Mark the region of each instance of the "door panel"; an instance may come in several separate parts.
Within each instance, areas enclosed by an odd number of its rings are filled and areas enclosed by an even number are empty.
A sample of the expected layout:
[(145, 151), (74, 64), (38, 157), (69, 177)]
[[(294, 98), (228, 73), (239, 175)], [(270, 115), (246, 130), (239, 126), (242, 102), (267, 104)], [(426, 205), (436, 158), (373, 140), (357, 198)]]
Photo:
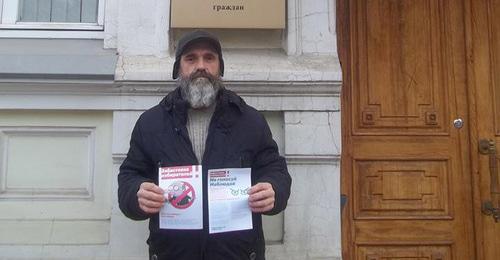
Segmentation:
[(353, 122), (355, 134), (372, 133), (386, 134), (390, 133), (403, 135), (414, 134), (446, 134), (448, 130), (447, 118), (448, 104), (446, 94), (450, 85), (445, 82), (447, 74), (445, 64), (449, 42), (446, 38), (446, 31), (451, 31), (450, 24), (445, 22), (446, 17), (438, 15), (443, 10), (444, 1), (418, 0), (410, 1), (372, 0), (353, 3), (356, 17), (356, 26), (352, 43), (354, 48), (353, 57), (358, 66), (352, 66), (352, 73), (355, 77), (356, 88), (353, 88), (354, 106)]
[(373, 260), (447, 260), (451, 259), (451, 250), (450, 246), (407, 246), (387, 247), (369, 246), (364, 247), (360, 247), (360, 259)]
[(430, 218), (436, 218), (447, 219), (451, 218), (450, 205), (450, 191), (448, 183), (449, 161), (444, 159), (440, 160), (433, 158), (427, 160), (420, 158), (416, 160), (354, 160), (354, 183), (356, 183), (356, 191), (353, 199), (355, 203), (355, 219), (390, 219), (403, 218), (407, 219)]
[(453, 128), (453, 120), (460, 118), (468, 123), (466, 48), (464, 1), (458, 0), (443, 1), (437, 0), (358, 0), (353, 1), (341, 1), (338, 8), (345, 13), (338, 19), (347, 19), (347, 23), (340, 23), (339, 45), (344, 74), (343, 105), (343, 128), (342, 191), (348, 195), (349, 201), (343, 213), (343, 241), (344, 259), (475, 259), (472, 192), (469, 159), (469, 127)]

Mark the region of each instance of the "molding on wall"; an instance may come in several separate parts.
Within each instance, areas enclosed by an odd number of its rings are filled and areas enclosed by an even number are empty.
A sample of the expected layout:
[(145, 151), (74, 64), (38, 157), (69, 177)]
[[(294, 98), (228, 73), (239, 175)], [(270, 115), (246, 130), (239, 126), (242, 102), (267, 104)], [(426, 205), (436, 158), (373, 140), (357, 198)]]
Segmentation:
[(288, 55), (298, 55), (302, 54), (302, 43), (301, 39), (302, 35), (302, 26), (300, 16), (301, 18), (301, 5), (299, 0), (292, 0), (288, 2), (288, 9), (287, 7), (288, 18), (287, 25), (288, 23), (287, 36), (285, 42), (286, 45), (284, 49), (285, 49)]
[[(9, 199), (7, 200), (18, 199), (41, 200), (51, 199), (49, 200), (88, 200), (93, 198), (94, 194), (93, 188), (95, 168), (94, 170), (95, 152), (95, 128), (91, 127), (57, 127), (7, 126), (0, 126), (0, 143), (4, 147), (0, 152), (2, 156), (0, 159), (0, 200)], [(8, 177), (8, 151), (10, 147), (9, 143), (9, 139), (13, 137), (46, 137), (51, 138), (62, 137), (86, 138), (87, 144), (87, 151), (88, 156), (87, 169), (88, 178), (84, 187), (74, 188), (39, 188), (35, 187), (27, 188), (16, 188), (8, 187), (6, 182)], [(35, 162), (32, 166), (34, 171), (38, 170)]]
[[(338, 165), (340, 162), (340, 155), (299, 155), (293, 154), (295, 155), (286, 155), (285, 157), (288, 165)], [(112, 156), (113, 160), (113, 164), (117, 164), (120, 165), (126, 157), (126, 153), (114, 153)]]
[[(94, 80), (76, 80), (66, 79), (62, 80), (50, 79), (12, 79), (8, 80), (0, 80), (0, 94), (49, 94), (53, 95), (62, 94), (90, 94), (103, 95), (107, 94), (148, 95), (163, 95), (173, 90), (176, 86), (175, 81), (118, 81)], [(244, 96), (338, 96), (340, 96), (341, 81), (234, 81), (225, 81), (226, 87)]]
[(289, 165), (338, 165), (340, 162), (340, 155), (317, 155), (301, 154), (303, 155), (295, 154), (289, 154), (285, 156), (286, 160)]
[[(274, 81), (225, 81), (225, 86), (229, 89), (243, 96), (264, 96), (268, 97), (275, 96), (339, 96), (340, 92), (341, 82), (337, 81), (292, 81), (288, 82)], [(131, 81), (117, 81), (117, 88), (122, 90), (122, 93), (135, 94), (150, 94), (167, 93), (175, 88), (175, 82), (153, 82)]]
[[(174, 81), (114, 81), (92, 80), (50, 80), (32, 79), (23, 81), (11, 80), (0, 80), (0, 109), (24, 109), (91, 110), (114, 110), (143, 111), (155, 105), (170, 91), (176, 86)], [(340, 96), (341, 82), (337, 81), (225, 81), (227, 88), (236, 92), (242, 96), (247, 103), (262, 111), (337, 111), (340, 107)]]
[(39, 95), (47, 94), (51, 95), (66, 94), (86, 94), (90, 93), (97, 94), (105, 94), (112, 93), (115, 83), (111, 80), (87, 79), (89, 80), (81, 79), (61, 79), (39, 78), (26, 78), (20, 79), (11, 78), (7, 79), (0, 79), (0, 94), (41, 94)]
[(114, 153), (112, 154), (113, 164), (121, 165), (125, 159), (126, 158), (126, 154), (122, 153)]

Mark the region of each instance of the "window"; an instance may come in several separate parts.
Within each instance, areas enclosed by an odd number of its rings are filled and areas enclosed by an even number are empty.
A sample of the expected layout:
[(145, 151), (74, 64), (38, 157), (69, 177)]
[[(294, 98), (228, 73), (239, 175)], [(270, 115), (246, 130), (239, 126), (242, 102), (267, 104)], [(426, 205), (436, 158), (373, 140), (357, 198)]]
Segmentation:
[(104, 14), (104, 0), (0, 0), (0, 29), (15, 29), (38, 30), (60, 30), (83, 31), (96, 31), (103, 30)]

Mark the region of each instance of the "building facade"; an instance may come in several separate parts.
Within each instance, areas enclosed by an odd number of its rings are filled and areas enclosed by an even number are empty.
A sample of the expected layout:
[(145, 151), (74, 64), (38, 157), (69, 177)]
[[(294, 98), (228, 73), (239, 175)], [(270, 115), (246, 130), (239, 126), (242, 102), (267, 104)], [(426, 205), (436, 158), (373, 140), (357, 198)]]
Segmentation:
[[(0, 0), (0, 259), (146, 259), (147, 222), (132, 221), (123, 216), (117, 205), (117, 171), (127, 152), (132, 128), (139, 115), (145, 110), (157, 104), (176, 85), (171, 76), (176, 42), (188, 29), (170, 28), (170, 0), (98, 0), (34, 1)], [(341, 259), (340, 204), (340, 153), (341, 149), (340, 100), (341, 70), (337, 53), (335, 23), (335, 0), (289, 0), (286, 6), (286, 29), (208, 29), (221, 39), (226, 67), (224, 78), (227, 87), (236, 92), (265, 115), (282, 154), (287, 160), (293, 181), (291, 195), (287, 209), (280, 215), (264, 218), (268, 259)]]

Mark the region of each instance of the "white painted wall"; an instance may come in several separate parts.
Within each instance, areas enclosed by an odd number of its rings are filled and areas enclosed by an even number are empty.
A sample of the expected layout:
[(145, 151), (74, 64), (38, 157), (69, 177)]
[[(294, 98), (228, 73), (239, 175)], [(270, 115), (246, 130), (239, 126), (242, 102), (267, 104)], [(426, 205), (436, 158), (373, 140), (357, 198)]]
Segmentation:
[(22, 110), (14, 111), (0, 110), (0, 189), (0, 254), (0, 259), (23, 256), (33, 258), (54, 256), (65, 251), (60, 251), (56, 248), (73, 248), (77, 245), (84, 247), (94, 247), (100, 245), (106, 245), (110, 242), (111, 188), (111, 180), (112, 162), (108, 159), (111, 152), (111, 112), (93, 112)]

